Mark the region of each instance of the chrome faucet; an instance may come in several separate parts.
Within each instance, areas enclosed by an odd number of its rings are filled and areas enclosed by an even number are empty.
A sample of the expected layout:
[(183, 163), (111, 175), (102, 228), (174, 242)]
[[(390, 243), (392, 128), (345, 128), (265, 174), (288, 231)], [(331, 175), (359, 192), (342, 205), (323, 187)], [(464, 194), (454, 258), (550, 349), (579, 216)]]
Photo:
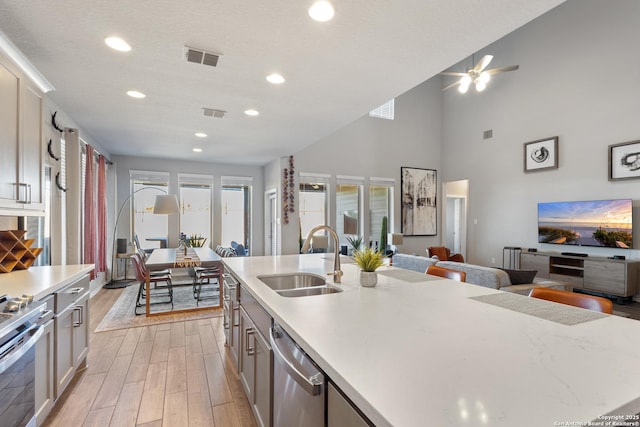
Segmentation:
[(324, 225), (319, 225), (312, 228), (309, 233), (302, 247), (301, 252), (304, 253), (308, 251), (310, 244), (312, 238), (315, 233), (320, 230), (324, 230), (328, 231), (331, 236), (333, 240), (334, 246), (334, 261), (333, 272), (327, 274), (333, 276), (333, 283), (341, 283), (341, 278), (343, 274), (341, 270), (340, 260), (339, 245), (339, 239), (337, 234), (335, 230), (328, 226)]

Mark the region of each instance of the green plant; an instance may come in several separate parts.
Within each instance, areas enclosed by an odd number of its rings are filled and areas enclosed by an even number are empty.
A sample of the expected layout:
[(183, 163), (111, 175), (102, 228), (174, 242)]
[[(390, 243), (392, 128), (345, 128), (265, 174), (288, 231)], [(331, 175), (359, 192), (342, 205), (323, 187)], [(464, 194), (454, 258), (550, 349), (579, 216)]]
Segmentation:
[(388, 220), (387, 216), (383, 216), (382, 220), (381, 233), (379, 249), (382, 253), (385, 253), (387, 248), (387, 226)]
[(193, 234), (191, 235), (185, 239), (188, 247), (204, 247), (207, 238), (206, 238), (199, 234)]
[(379, 267), (383, 265), (383, 256), (381, 252), (368, 247), (366, 247), (362, 250), (358, 250), (354, 251), (354, 258), (356, 263), (362, 271), (369, 272), (373, 272)]
[(355, 236), (346, 236), (346, 239), (352, 247), (354, 251), (358, 251), (359, 250), (361, 246), (363, 241), (363, 237), (361, 236), (357, 236), (353, 235)]

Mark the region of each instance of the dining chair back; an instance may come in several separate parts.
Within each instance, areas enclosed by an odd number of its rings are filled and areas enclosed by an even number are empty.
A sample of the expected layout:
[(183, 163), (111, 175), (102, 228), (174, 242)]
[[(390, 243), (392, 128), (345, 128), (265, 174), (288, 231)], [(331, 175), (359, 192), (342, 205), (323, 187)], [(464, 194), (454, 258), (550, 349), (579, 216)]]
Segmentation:
[(538, 287), (531, 290), (528, 296), (532, 297), (583, 308), (609, 314), (613, 314), (613, 305), (611, 301), (605, 298), (555, 289)]
[[(143, 307), (142, 300), (146, 298), (146, 293), (147, 271), (143, 258), (140, 254), (136, 253), (131, 255), (132, 266), (133, 264), (136, 280), (139, 280), (139, 285), (134, 312), (138, 315), (143, 313), (138, 313), (138, 308)], [(150, 293), (159, 293), (169, 298), (166, 300), (160, 300), (149, 304), (170, 304), (173, 310), (173, 288), (170, 274), (165, 274), (163, 275), (152, 275), (149, 277), (149, 281), (153, 286), (148, 289)], [(157, 286), (160, 284), (165, 284), (162, 286)]]
[(426, 269), (426, 274), (433, 275), (454, 280), (461, 282), (466, 282), (466, 272), (440, 267), (435, 265), (431, 265)]

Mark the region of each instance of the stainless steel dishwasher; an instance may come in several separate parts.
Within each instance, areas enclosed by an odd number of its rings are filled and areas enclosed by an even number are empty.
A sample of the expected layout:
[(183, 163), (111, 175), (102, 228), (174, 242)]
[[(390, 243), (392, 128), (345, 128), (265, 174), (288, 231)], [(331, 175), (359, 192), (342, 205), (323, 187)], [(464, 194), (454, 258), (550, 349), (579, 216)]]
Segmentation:
[(323, 427), (325, 423), (325, 377), (323, 373), (315, 364), (282, 329), (275, 321), (270, 331), (270, 340), (274, 355), (273, 382), (273, 427), (299, 426), (312, 427)]

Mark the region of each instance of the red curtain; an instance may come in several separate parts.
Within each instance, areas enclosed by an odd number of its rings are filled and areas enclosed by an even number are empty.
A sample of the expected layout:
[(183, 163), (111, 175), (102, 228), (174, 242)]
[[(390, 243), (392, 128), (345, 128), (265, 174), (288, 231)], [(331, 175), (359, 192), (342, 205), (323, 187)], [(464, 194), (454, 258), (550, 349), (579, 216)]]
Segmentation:
[(106, 262), (107, 230), (107, 215), (106, 192), (106, 159), (101, 155), (98, 162), (98, 169), (97, 208), (97, 247), (96, 266), (97, 272), (105, 272), (107, 268)]
[(96, 214), (94, 196), (94, 150), (90, 145), (86, 145), (85, 180), (84, 203), (84, 228), (83, 261), (86, 264), (95, 264), (96, 233)]

